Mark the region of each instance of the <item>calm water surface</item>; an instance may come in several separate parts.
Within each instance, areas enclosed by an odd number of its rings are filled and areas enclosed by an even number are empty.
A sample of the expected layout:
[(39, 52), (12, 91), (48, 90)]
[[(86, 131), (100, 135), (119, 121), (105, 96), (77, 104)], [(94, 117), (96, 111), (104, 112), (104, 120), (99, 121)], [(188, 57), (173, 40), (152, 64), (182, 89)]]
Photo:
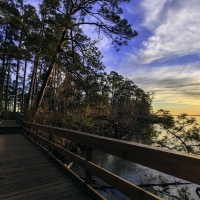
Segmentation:
[(198, 124), (200, 125), (200, 116), (193, 116), (195, 117)]
[[(182, 183), (188, 183), (188, 182), (154, 170), (148, 168), (128, 161), (123, 160), (114, 156), (97, 151), (94, 151), (94, 162), (100, 166), (127, 180), (137, 185), (143, 184), (147, 184), (152, 183), (152, 184), (171, 183), (181, 182)], [(191, 196), (194, 200), (200, 200), (198, 196), (195, 191), (198, 185), (194, 184), (187, 184), (183, 185), (171, 186), (166, 187), (164, 191), (162, 187), (156, 186), (149, 188), (145, 188), (143, 189), (158, 191), (160, 191), (156, 194), (167, 200), (178, 199), (173, 196), (178, 196), (177, 190), (178, 190), (184, 187), (188, 187), (187, 192), (189, 192)], [(115, 189), (108, 186), (107, 184), (95, 177), (96, 182), (93, 186), (99, 187), (98, 191), (102, 194), (109, 200), (125, 200), (129, 199), (121, 193)], [(80, 168), (74, 165), (73, 165), (71, 170), (75, 170), (80, 175), (84, 176), (84, 171)], [(200, 125), (200, 116), (195, 118)], [(81, 156), (85, 157), (84, 151)], [(172, 196), (166, 194), (170, 193)]]

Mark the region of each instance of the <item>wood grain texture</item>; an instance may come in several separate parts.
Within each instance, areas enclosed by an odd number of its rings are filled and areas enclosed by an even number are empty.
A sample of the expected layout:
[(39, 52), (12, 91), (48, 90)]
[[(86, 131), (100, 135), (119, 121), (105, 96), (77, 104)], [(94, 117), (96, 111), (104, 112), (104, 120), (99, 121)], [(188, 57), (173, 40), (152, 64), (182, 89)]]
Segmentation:
[(14, 120), (1, 120), (1, 127), (20, 127), (20, 125)]
[[(69, 160), (74, 162), (83, 168), (88, 172), (95, 175), (101, 179), (117, 189), (123, 193), (127, 196), (132, 199), (137, 199), (144, 200), (148, 199), (149, 200), (160, 200), (161, 198), (129, 182), (110, 172), (98, 166), (91, 162), (93, 156), (93, 152), (91, 149), (87, 149), (89, 150), (87, 159), (85, 159), (71, 152), (70, 152), (63, 148), (32, 132), (27, 130), (25, 131), (30, 133), (28, 134), (33, 136), (37, 138), (38, 141), (40, 141), (45, 144), (52, 149), (53, 149), (64, 156)], [(91, 185), (90, 183), (87, 185)]]
[[(90, 171), (86, 170), (85, 173), (85, 180), (86, 184), (88, 184), (92, 186), (93, 175), (92, 174)], [(93, 149), (88, 147), (86, 149), (86, 161), (91, 161), (92, 163), (93, 159), (93, 156), (94, 152), (93, 154)]]
[(143, 165), (148, 167), (171, 175), (191, 182), (193, 183), (200, 184), (200, 167), (199, 169), (200, 163), (200, 156), (191, 154), (168, 150), (141, 144), (114, 139), (75, 131), (64, 129), (47, 126), (36, 124), (32, 124), (27, 122), (23, 122), (25, 126), (29, 126), (47, 133), (69, 139), (86, 146), (124, 159), (129, 161)]
[(0, 136), (0, 199), (16, 200), (19, 199), (73, 199), (79, 199), (83, 198), (88, 199), (92, 199), (92, 197), (84, 190), (70, 177), (43, 152), (35, 145), (31, 142), (26, 139), (22, 134), (4, 134)]

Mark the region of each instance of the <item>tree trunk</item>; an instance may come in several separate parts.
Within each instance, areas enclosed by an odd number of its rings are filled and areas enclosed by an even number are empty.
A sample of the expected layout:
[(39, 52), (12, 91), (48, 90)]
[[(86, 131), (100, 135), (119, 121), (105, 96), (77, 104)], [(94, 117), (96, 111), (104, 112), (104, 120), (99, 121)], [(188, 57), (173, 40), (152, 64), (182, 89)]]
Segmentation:
[(30, 101), (34, 100), (33, 99), (33, 86), (35, 82), (37, 71), (37, 69), (39, 57), (40, 56), (36, 55), (34, 61), (34, 65), (32, 74), (31, 78), (31, 82), (30, 85), (27, 99), (26, 103), (28, 107), (29, 109), (30, 107)]
[(36, 118), (39, 112), (39, 109), (41, 105), (46, 89), (49, 82), (51, 73), (53, 70), (55, 66), (55, 61), (57, 57), (57, 54), (54, 59), (54, 60), (49, 68), (49, 69), (46, 74), (45, 79), (42, 85), (41, 91), (39, 93), (38, 98), (36, 104), (36, 108), (33, 118), (33, 122), (37, 121), (36, 120)]
[[(6, 57), (5, 53), (4, 55), (3, 53), (2, 68), (1, 80), (0, 95), (0, 105), (2, 110), (3, 96), (4, 88), (5, 74), (5, 67), (6, 61), (5, 63)], [(7, 34), (8, 36), (7, 29), (7, 24), (5, 28), (4, 27), (5, 35), (4, 44), (7, 40)], [(8, 61), (8, 58), (7, 59)]]
[(10, 69), (11, 71), (10, 67), (11, 59), (10, 57), (9, 63), (7, 75), (6, 85), (5, 96), (5, 112), (7, 112), (8, 108), (8, 95), (9, 87), (10, 73)]
[(0, 106), (2, 111), (3, 109), (3, 100), (4, 94), (3, 96), (4, 90), (5, 80), (6, 74), (8, 63), (8, 58), (7, 56), (7, 61), (4, 60), (6, 59), (5, 55), (3, 56), (2, 71), (1, 83), (0, 94)]
[(20, 65), (20, 61), (18, 58), (17, 62), (17, 66), (16, 77), (15, 90), (14, 105), (14, 112), (16, 112), (17, 104), (18, 89), (18, 85), (19, 73)]
[(24, 111), (24, 98), (25, 84), (26, 80), (24, 79), (26, 79), (26, 75), (27, 63), (27, 58), (25, 61), (24, 72), (23, 83), (22, 96), (21, 109), (22, 114)]
[(5, 53), (3, 56), (2, 68), (1, 81), (0, 95), (2, 96), (4, 90), (4, 86), (5, 74)]
[[(18, 81), (19, 77), (20, 63), (20, 59), (18, 54), (17, 65), (16, 78), (15, 91), (14, 106), (14, 112), (16, 112), (17, 101), (18, 91)], [(21, 30), (19, 44), (18, 49), (20, 49), (22, 44), (23, 34), (23, 33)]]
[(42, 85), (41, 90), (39, 93), (36, 104), (36, 108), (33, 118), (33, 120), (31, 121), (35, 122), (36, 120), (37, 115), (38, 115), (41, 104), (46, 90), (48, 84), (50, 79), (50, 76), (52, 72), (55, 67), (56, 63), (56, 60), (59, 55), (60, 51), (61, 50), (63, 45), (65, 41), (66, 34), (66, 30), (63, 31), (63, 36), (54, 55), (53, 59), (47, 72), (46, 71), (46, 75), (44, 81)]
[[(34, 65), (32, 74), (31, 79), (31, 81), (28, 94), (27, 100), (26, 102), (28, 106), (28, 108), (32, 107), (33, 103), (32, 100), (33, 102), (33, 98), (34, 94), (33, 96), (34, 89), (33, 91), (34, 83), (36, 83), (36, 80), (37, 76), (36, 78), (38, 67), (39, 57), (40, 53), (39, 52), (41, 51), (41, 47), (39, 45), (38, 50), (38, 51), (35, 56), (34, 61)], [(41, 29), (39, 35), (42, 38), (44, 34), (44, 29), (45, 25), (44, 20), (44, 16), (42, 16)], [(31, 101), (31, 105), (30, 107), (30, 103)]]

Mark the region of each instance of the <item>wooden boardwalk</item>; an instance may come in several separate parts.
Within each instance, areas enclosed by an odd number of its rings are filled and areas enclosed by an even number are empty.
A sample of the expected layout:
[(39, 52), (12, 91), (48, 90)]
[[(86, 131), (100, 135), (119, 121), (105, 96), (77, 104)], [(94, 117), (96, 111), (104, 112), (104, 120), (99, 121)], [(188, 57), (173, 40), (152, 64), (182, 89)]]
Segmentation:
[(25, 199), (34, 200), (38, 199), (42, 200), (43, 199), (53, 200), (60, 199), (68, 199), (73, 200), (77, 199), (84, 200), (88, 200), (93, 199), (73, 180), (47, 155), (38, 147), (30, 141), (22, 134), (1, 134), (0, 137), (0, 200), (8, 199), (10, 200)]
[(0, 125), (0, 127), (6, 128), (11, 127), (16, 127), (14, 128), (19, 127), (20, 127), (19, 123), (18, 125), (15, 120), (1, 120)]
[[(0, 200), (13, 199), (49, 199), (72, 199), (88, 200), (86, 199), (107, 200), (92, 187), (92, 176), (95, 176), (126, 195), (129, 199), (152, 200), (160, 200), (161, 198), (147, 191), (111, 172), (97, 165), (93, 161), (93, 152), (96, 150), (113, 155), (125, 160), (145, 166), (193, 183), (200, 184), (200, 172), (199, 168), (200, 164), (200, 156), (163, 149), (156, 147), (104, 137), (86, 133), (65, 129), (37, 124), (29, 122), (23, 121), (23, 128), (17, 125), (15, 121), (10, 122), (6, 121), (1, 121), (0, 132)], [(59, 137), (71, 140), (86, 147), (86, 157), (84, 158), (73, 153), (52, 142), (54, 137)], [(52, 150), (65, 157), (69, 162), (74, 163), (85, 170), (85, 181), (53, 156), (51, 153)], [(49, 135), (49, 140), (38, 135), (42, 132)], [(44, 145), (47, 149), (46, 150), (41, 147), (38, 147), (39, 143)], [(31, 140), (37, 140), (36, 146)], [(30, 141), (25, 137), (30, 136)], [(69, 178), (68, 175), (69, 174), (73, 179)], [(87, 195), (86, 190), (91, 196)], [(24, 135), (19, 133), (23, 131)], [(48, 148), (50, 152), (46, 152)]]

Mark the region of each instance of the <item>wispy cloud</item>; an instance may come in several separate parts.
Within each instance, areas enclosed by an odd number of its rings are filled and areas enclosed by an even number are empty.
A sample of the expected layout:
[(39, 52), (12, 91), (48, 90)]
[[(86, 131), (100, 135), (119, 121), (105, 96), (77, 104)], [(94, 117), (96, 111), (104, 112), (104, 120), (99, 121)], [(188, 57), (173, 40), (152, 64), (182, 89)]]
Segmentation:
[[(107, 68), (107, 72), (114, 70), (126, 77), (132, 80), (140, 87), (146, 91), (153, 92), (155, 93), (155, 103), (171, 103), (171, 105), (187, 104), (190, 105), (200, 105), (200, 47), (200, 11), (200, 0), (131, 0), (129, 4), (122, 4), (122, 6), (125, 10), (123, 16), (128, 18), (130, 23), (133, 25), (133, 29), (138, 31), (139, 35), (130, 42), (128, 47), (121, 47), (121, 50), (117, 54), (111, 44), (111, 40), (101, 35), (103, 39), (99, 41), (98, 46), (104, 56), (103, 61)], [(98, 39), (95, 29), (95, 27), (85, 26), (83, 28), (86, 35), (87, 35), (93, 39)], [(39, 1), (33, 1), (27, 0), (33, 4), (37, 5)], [(88, 18), (88, 20), (92, 20), (92, 18)]]
[(199, 81), (200, 73), (200, 62), (186, 65), (179, 65), (169, 66), (165, 65), (160, 67), (154, 67), (150, 69), (146, 69), (144, 74), (144, 68), (141, 68), (130, 75), (129, 78), (133, 80), (137, 84), (146, 91), (153, 92), (155, 93), (155, 102), (160, 103), (160, 102), (186, 104), (199, 105), (200, 89), (200, 79)]
[[(142, 36), (140, 39), (142, 45), (137, 45), (137, 51), (134, 50), (124, 53), (124, 59), (121, 59), (119, 64), (121, 65), (119, 73), (132, 80), (140, 87), (146, 91), (155, 93), (155, 103), (165, 103), (191, 105), (200, 105), (200, 78), (200, 41), (199, 37), (200, 33), (200, 25), (199, 21), (200, 17), (200, 0), (161, 0), (140, 0), (140, 11), (142, 11), (140, 19), (143, 19), (139, 26)], [(149, 34), (144, 35), (143, 31)]]
[(200, 16), (200, 0), (183, 0), (179, 1), (171, 0), (162, 0), (164, 1), (156, 0), (144, 0), (141, 4), (144, 11), (144, 20), (143, 25), (147, 28), (152, 31), (152, 35), (145, 41), (143, 41), (143, 48), (139, 52), (135, 60), (139, 63), (150, 63), (156, 60), (161, 59), (171, 59), (169, 58), (180, 56), (192, 54), (199, 54), (200, 50), (200, 42), (199, 38), (200, 32), (200, 26), (199, 22)]

